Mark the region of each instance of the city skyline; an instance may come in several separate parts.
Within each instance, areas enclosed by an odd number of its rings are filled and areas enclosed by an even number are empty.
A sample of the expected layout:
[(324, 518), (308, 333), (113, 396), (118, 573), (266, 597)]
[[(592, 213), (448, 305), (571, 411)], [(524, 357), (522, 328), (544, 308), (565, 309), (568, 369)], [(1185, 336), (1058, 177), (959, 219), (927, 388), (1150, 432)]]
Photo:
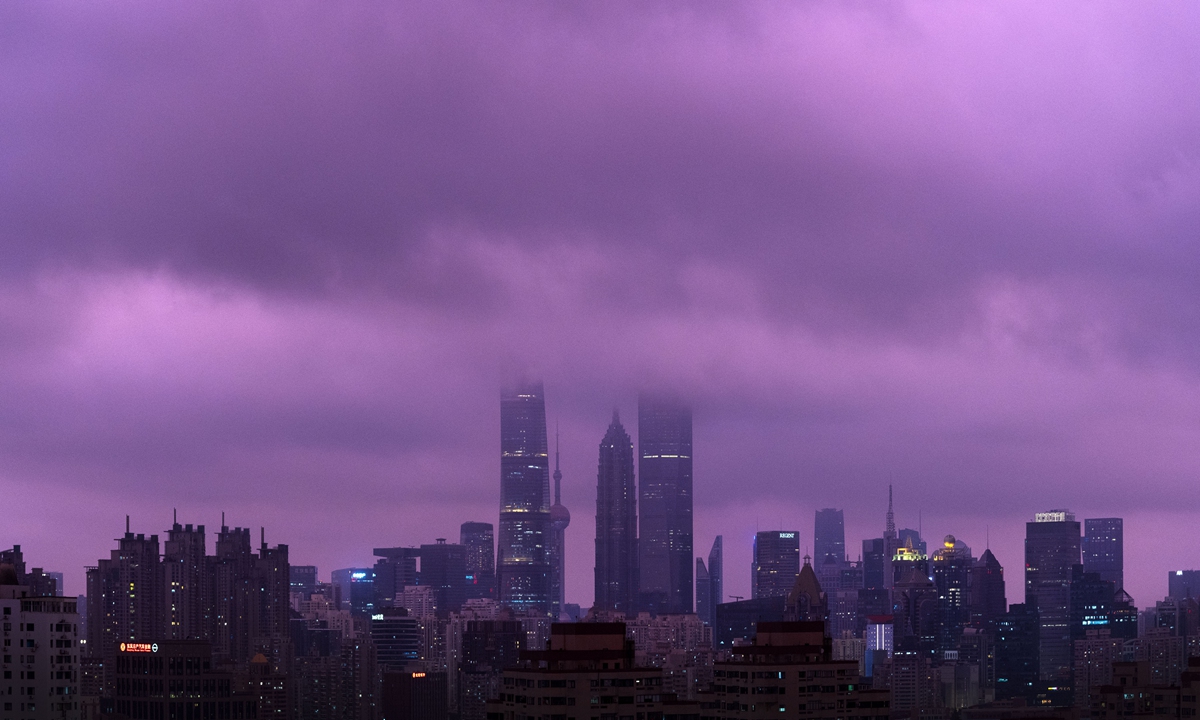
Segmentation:
[(10, 4), (0, 8), (8, 52), (0, 53), (0, 240), (0, 497), (14, 509), (0, 529), (0, 547), (17, 544), (81, 593), (84, 567), (107, 552), (129, 514), (138, 532), (164, 535), (173, 522), (262, 527), (299, 562), (329, 569), (372, 566), (372, 551), (456, 539), (463, 521), (491, 522), (500, 538), (498, 389), (520, 374), (545, 380), (547, 419), (560, 427), (568, 603), (591, 597), (596, 445), (617, 406), (632, 437), (638, 390), (655, 387), (688, 398), (694, 410), (693, 557), (724, 536), (725, 595), (747, 595), (751, 540), (756, 530), (796, 530), (810, 547), (816, 510), (843, 509), (847, 556), (881, 533), (888, 485), (895, 486), (897, 528), (920, 528), (933, 549), (949, 533), (979, 552), (989, 546), (1019, 587), (1025, 523), (1047, 508), (1068, 507), (1080, 518), (1123, 517), (1124, 586), (1141, 606), (1165, 594), (1165, 572), (1200, 565), (1182, 543), (1199, 519), (1200, 320), (1196, 314), (1200, 102), (1189, 91), (1200, 72), (1193, 36), (1200, 8), (1155, 6), (715, 5), (522, 3), (500, 6), (452, 1), (428, 5), (285, 8), (134, 3), (117, 20), (105, 5)]

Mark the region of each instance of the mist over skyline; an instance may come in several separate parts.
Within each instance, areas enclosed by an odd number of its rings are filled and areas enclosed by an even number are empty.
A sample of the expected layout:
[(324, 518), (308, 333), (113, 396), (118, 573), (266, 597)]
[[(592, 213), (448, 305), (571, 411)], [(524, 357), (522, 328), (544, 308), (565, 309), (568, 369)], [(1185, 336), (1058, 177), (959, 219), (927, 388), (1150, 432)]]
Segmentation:
[(1190, 5), (1043, 5), (612, 3), (579, 7), (550, 3), (181, 4), (57, 2), (0, 6), (0, 490), (8, 508), (0, 546), (21, 543), (31, 564), (65, 572), (68, 592), (83, 592), (82, 568), (108, 553), (130, 513), (134, 532), (163, 533), (176, 507), (181, 522), (266, 527), (268, 542), (290, 544), (292, 562), (329, 570), (370, 563), (371, 548), (454, 538), (462, 521), (498, 521), (499, 388), (518, 373), (545, 379), (548, 423), (561, 427), (569, 602), (591, 603), (597, 448), (616, 406), (633, 434), (638, 389), (665, 388), (688, 396), (695, 407), (695, 553), (705, 556), (715, 534), (725, 535), (726, 594), (748, 595), (750, 540), (756, 528), (798, 529), (809, 546), (815, 509), (845, 508), (848, 555), (882, 530), (888, 483), (895, 484), (897, 521), (935, 543), (950, 532), (980, 552), (988, 542), (1007, 573), (1009, 602), (1021, 600), (1024, 522), (1050, 507), (1125, 519), (1126, 587), (1141, 607), (1166, 595), (1166, 571), (1200, 566), (1186, 540), (1200, 518), (1198, 499), (1200, 202), (1200, 50), (1194, 41), (1200, 10)]

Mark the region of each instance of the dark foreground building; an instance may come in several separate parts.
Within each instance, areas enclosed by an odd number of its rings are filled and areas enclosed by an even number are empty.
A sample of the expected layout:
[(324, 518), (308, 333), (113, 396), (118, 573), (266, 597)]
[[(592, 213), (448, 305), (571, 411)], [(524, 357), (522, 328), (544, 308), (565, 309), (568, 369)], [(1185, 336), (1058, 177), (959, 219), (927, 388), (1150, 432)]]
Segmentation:
[(625, 623), (552, 624), (548, 650), (522, 652), (519, 666), (505, 670), (499, 695), (487, 703), (487, 720), (523, 720), (530, 717), (561, 718), (614, 718), (625, 717), (660, 720), (666, 716), (695, 719), (699, 717), (699, 704), (677, 701), (673, 695), (662, 692), (662, 669), (636, 667), (633, 641), (627, 640)]
[(382, 677), (381, 720), (445, 720), (448, 716), (448, 703), (447, 674), (443, 672), (385, 672)]
[(200, 719), (251, 720), (258, 717), (257, 697), (249, 692), (237, 692), (234, 674), (216, 669), (213, 664), (210, 643), (202, 641), (155, 641), (119, 643), (115, 659), (115, 693), (113, 703), (113, 712), (131, 720), (175, 720)]

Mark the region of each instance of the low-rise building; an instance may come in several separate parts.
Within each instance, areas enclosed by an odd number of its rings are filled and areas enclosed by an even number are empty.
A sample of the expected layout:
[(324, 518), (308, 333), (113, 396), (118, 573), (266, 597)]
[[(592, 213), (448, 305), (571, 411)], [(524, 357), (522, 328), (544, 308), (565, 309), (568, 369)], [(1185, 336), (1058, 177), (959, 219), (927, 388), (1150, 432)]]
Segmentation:
[(758, 622), (753, 645), (732, 646), (730, 660), (715, 663), (712, 696), (704, 696), (703, 716), (717, 719), (800, 718), (836, 718), (840, 720), (884, 720), (890, 714), (890, 696), (887, 690), (873, 690), (861, 684), (857, 660), (836, 661), (832, 659), (832, 646), (821, 621), (800, 622)]
[(660, 720), (668, 713), (674, 717), (699, 717), (699, 704), (679, 701), (671, 694), (663, 691), (663, 678), (661, 669), (636, 667), (634, 644), (626, 639), (626, 629), (623, 623), (552, 624), (547, 650), (522, 652), (519, 667), (504, 670), (499, 697), (487, 703), (487, 720), (518, 720), (529, 717), (572, 719), (629, 717), (647, 720)]

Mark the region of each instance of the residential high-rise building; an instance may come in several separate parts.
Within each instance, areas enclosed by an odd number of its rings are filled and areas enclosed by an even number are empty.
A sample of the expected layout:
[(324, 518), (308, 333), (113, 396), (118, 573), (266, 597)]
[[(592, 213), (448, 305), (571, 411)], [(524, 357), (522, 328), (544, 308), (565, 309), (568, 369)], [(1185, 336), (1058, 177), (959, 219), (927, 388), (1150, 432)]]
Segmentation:
[(548, 455), (544, 392), (541, 381), (521, 384), (501, 391), (501, 503), (497, 557), (498, 597), (500, 602), (521, 611), (530, 610), (548, 614), (552, 611), (552, 573), (549, 543), (551, 530)]
[(1074, 567), (1080, 564), (1081, 526), (1070, 512), (1064, 510), (1036, 513), (1034, 522), (1028, 522), (1025, 546), (1026, 564), (1026, 603), (1037, 610), (1039, 621), (1039, 681), (1049, 687), (1070, 689), (1072, 680), (1071, 666), (1073, 654), (1071, 640), (1071, 589)]
[(619, 414), (614, 410), (612, 421), (599, 447), (596, 514), (595, 567), (595, 607), (633, 614), (637, 610), (638, 586), (637, 492), (635, 483), (632, 440), (621, 424)]
[(0, 563), (0, 616), (3, 622), (3, 676), (0, 680), (0, 693), (3, 697), (0, 718), (15, 718), (76, 720), (82, 716), (79, 698), (79, 618), (76, 598), (32, 596), (30, 586), (20, 585), (15, 563)]
[(549, 544), (551, 573), (550, 580), (550, 588), (552, 607), (550, 616), (559, 620), (565, 600), (565, 531), (571, 520), (570, 511), (561, 503), (561, 485), (562, 475), (559, 464), (559, 448), (558, 435), (556, 430), (555, 468), (553, 473), (554, 487), (554, 502), (550, 509), (551, 540)]
[(825, 564), (828, 557), (833, 557), (838, 565), (846, 561), (844, 522), (844, 515), (841, 509), (821, 509), (816, 512), (814, 528), (814, 545), (813, 562), (814, 566), (819, 567)]
[(1096, 518), (1084, 520), (1084, 536), (1081, 541), (1083, 572), (1098, 574), (1102, 580), (1113, 583), (1116, 590), (1123, 589), (1123, 518)]
[(670, 613), (687, 613), (693, 611), (693, 497), (692, 414), (690, 406), (674, 398), (641, 394), (639, 399), (638, 451), (639, 455), (639, 588), (644, 606), (652, 611)]
[(174, 521), (172, 528), (167, 531), (167, 539), (164, 544), (162, 564), (166, 587), (166, 633), (163, 639), (180, 640), (199, 640), (208, 638), (210, 618), (208, 613), (210, 589), (208, 580), (210, 576), (207, 565), (205, 531), (204, 526), (182, 525)]
[(751, 583), (751, 599), (769, 597), (786, 597), (792, 590), (800, 571), (799, 534), (794, 531), (765, 531), (756, 533), (753, 549)]
[(115, 689), (114, 669), (119, 643), (127, 641), (142, 641), (146, 638), (160, 637), (164, 629), (164, 614), (166, 607), (164, 596), (165, 584), (159, 556), (158, 536), (129, 533), (128, 517), (125, 535), (117, 540), (118, 546), (107, 559), (101, 559), (96, 566), (87, 569), (88, 637), (87, 650), (92, 657), (100, 658), (104, 668), (101, 688), (109, 694)]
[(464, 546), (466, 553), (466, 568), (468, 576), (467, 599), (495, 598), (495, 553), (494, 530), (492, 523), (474, 522), (466, 522), (460, 526), (460, 544)]

